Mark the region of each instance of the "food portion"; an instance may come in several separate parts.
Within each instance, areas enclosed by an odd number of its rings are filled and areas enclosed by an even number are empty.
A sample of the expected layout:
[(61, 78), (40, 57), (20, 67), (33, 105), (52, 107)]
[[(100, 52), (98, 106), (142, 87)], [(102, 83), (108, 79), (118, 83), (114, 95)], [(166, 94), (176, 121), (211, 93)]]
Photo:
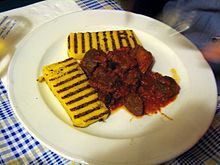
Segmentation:
[(100, 101), (101, 99), (109, 109), (113, 110), (123, 105), (135, 116), (141, 116), (145, 114), (150, 114), (157, 113), (161, 108), (165, 106), (170, 102), (174, 100), (178, 94), (180, 90), (179, 85), (175, 81), (175, 80), (168, 76), (163, 76), (160, 74), (151, 70), (154, 63), (155, 62), (152, 54), (141, 46), (136, 45), (134, 48), (125, 47), (106, 53), (101, 50), (92, 49), (87, 52), (81, 62), (80, 65), (87, 75), (89, 79), (89, 83), (98, 93)]
[(67, 112), (71, 119), (74, 126), (81, 127), (86, 127), (91, 124), (98, 121), (103, 121), (109, 116), (110, 112), (103, 102), (99, 100), (97, 92), (89, 85), (88, 79), (86, 75), (81, 68), (76, 60), (72, 58), (67, 59), (53, 64), (48, 65), (43, 68), (43, 75), (42, 77), (46, 82), (49, 87), (53, 93), (63, 106)]
[(74, 33), (70, 33), (68, 37), (68, 56), (80, 60), (83, 58), (85, 53), (91, 49), (96, 49), (101, 50), (107, 53), (108, 51), (112, 51), (123, 47), (128, 47), (133, 48), (137, 45), (141, 45), (140, 41), (132, 30), (117, 30), (113, 31), (107, 31), (93, 32), (89, 32), (81, 33), (83, 32)]
[(70, 117), (74, 126), (81, 127), (86, 127), (93, 123), (107, 119), (111, 112), (124, 105), (130, 113), (136, 116), (142, 116), (148, 114), (153, 114), (158, 112), (165, 106), (176, 98), (180, 90), (180, 87), (174, 79), (168, 76), (164, 76), (159, 73), (151, 71), (155, 61), (153, 55), (142, 47), (140, 42), (132, 30), (118, 30), (116, 31), (103, 31), (99, 32), (71, 33), (68, 37), (68, 59), (52, 64), (48, 65), (43, 68), (43, 76), (40, 78), (45, 81), (53, 93), (63, 106)]

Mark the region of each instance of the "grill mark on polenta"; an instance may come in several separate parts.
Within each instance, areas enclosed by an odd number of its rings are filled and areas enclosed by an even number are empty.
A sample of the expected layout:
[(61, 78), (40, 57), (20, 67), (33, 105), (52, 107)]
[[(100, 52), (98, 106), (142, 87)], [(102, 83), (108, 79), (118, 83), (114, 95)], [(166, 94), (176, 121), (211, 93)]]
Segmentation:
[(68, 37), (68, 49), (70, 49), (70, 34)]
[(94, 90), (86, 94), (74, 99), (67, 102), (66, 104), (69, 105), (74, 104), (74, 103), (83, 99), (92, 95), (96, 93), (96, 91)]
[(89, 31), (88, 35), (89, 39), (89, 49), (93, 48), (92, 47), (92, 35)]
[(71, 92), (63, 96), (62, 99), (65, 99), (78, 93), (84, 90), (91, 88), (91, 86), (89, 84), (84, 87), (80, 88), (73, 92)]
[(91, 109), (90, 109), (84, 112), (80, 113), (76, 115), (74, 115), (74, 117), (75, 119), (88, 115), (88, 114), (98, 110), (102, 108), (99, 106), (96, 107)]
[(100, 44), (99, 35), (98, 36), (99, 32), (96, 32), (97, 45), (97, 49), (100, 49), (101, 48)]
[(115, 41), (113, 37), (113, 31), (110, 31), (110, 37), (112, 42), (112, 46), (113, 50), (116, 49)]
[(69, 78), (59, 82), (60, 83), (58, 83), (52, 86), (57, 87), (66, 83), (72, 80), (81, 76), (86, 75), (84, 73), (80, 73), (78, 74), (77, 74)]
[(123, 47), (122, 41), (121, 38), (120, 33), (121, 32), (117, 31), (117, 37), (119, 42), (119, 46), (120, 48)]
[(65, 67), (70, 67), (74, 65), (78, 64), (78, 62), (75, 62), (65, 65)]
[(109, 49), (107, 41), (107, 37), (106, 32), (103, 32), (103, 38), (104, 44), (106, 51), (109, 51)]
[(125, 30), (125, 34), (126, 38), (125, 37), (128, 47), (132, 48), (131, 47), (131, 44), (129, 40), (129, 36), (127, 32)]
[(57, 91), (57, 93), (65, 92), (66, 91), (76, 86), (84, 83), (88, 81), (88, 78), (86, 78), (84, 79), (79, 81), (68, 86)]
[(73, 60), (73, 58), (69, 58), (62, 61), (60, 61), (56, 64), (60, 64), (67, 63), (69, 61)]
[(85, 120), (85, 122), (87, 122), (91, 120), (95, 120), (99, 118), (102, 119), (101, 117), (102, 117), (107, 114), (109, 114), (109, 111), (104, 111), (106, 112), (101, 113), (98, 115), (97, 115)]
[(134, 42), (134, 45), (138, 45), (138, 43), (136, 39), (135, 35), (133, 31), (131, 31), (132, 35), (132, 38)]
[(70, 107), (70, 111), (75, 111), (90, 105), (91, 104), (92, 104), (98, 101), (98, 98), (95, 99), (87, 102), (86, 102), (78, 106), (71, 108)]
[(49, 79), (49, 81), (53, 81), (64, 76), (68, 74), (75, 73), (73, 72), (79, 71), (78, 68), (76, 68), (71, 70), (67, 72), (66, 72), (59, 76), (52, 78)]
[(81, 39), (82, 43), (82, 53), (85, 53), (85, 34), (87, 33), (82, 33), (82, 41)]
[(117, 35), (118, 33), (118, 38), (120, 46), (120, 47), (124, 47), (126, 45), (123, 45), (123, 41), (125, 41), (125, 42), (129, 48), (129, 43), (130, 45), (128, 38), (128, 36), (125, 30), (122, 31), (118, 31)]
[(74, 53), (76, 54), (78, 52), (77, 48), (78, 50), (77, 44), (78, 46), (77, 41), (77, 33), (74, 33), (74, 37), (73, 35), (74, 41)]
[(71, 70), (66, 72), (68, 74), (75, 73), (73, 72), (79, 71), (81, 71), (77, 68), (75, 68)]

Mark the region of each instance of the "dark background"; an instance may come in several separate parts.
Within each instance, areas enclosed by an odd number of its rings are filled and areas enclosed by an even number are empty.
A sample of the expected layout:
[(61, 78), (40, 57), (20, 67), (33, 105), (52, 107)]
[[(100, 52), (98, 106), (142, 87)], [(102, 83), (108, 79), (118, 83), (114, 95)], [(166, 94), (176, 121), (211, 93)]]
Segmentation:
[[(133, 12), (153, 17), (157, 16), (161, 11), (164, 5), (168, 0), (121, 0), (121, 2), (123, 2), (125, 6), (124, 10), (129, 10)], [(6, 11), (12, 9), (24, 6), (37, 2), (41, 1), (43, 0), (0, 0), (0, 12)], [(130, 5), (129, 8), (127, 8), (125, 7), (129, 5)]]
[(135, 0), (134, 3), (132, 11), (136, 13), (142, 14), (145, 15), (152, 17), (156, 17), (159, 13), (160, 14), (164, 6), (168, 0)]
[(0, 12), (1, 12), (12, 9), (24, 6), (37, 2), (41, 1), (43, 0), (0, 0)]

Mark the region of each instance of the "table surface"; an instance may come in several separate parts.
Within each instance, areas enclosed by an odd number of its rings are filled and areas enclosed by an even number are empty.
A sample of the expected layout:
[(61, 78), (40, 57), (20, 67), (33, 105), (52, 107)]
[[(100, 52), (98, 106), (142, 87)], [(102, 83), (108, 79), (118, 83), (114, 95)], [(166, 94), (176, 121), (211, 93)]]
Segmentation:
[[(8, 99), (7, 91), (4, 85), (0, 79), (0, 164), (65, 164), (69, 164), (73, 163), (73, 162), (62, 157), (51, 151), (42, 145), (31, 136), (28, 132), (21, 124), (17, 119), (11, 108), (10, 103)], [(207, 132), (199, 141), (195, 146), (185, 153), (176, 158), (163, 164), (208, 164), (212, 165), (216, 164), (220, 164), (220, 104), (218, 104), (216, 110), (216, 114), (212, 124)], [(76, 0), (76, 2), (83, 10), (92, 9), (100, 9), (105, 8), (109, 6), (113, 9), (120, 10), (121, 8), (118, 4), (113, 1), (105, 0), (91, 0), (92, 3), (88, 3), (87, 4), (88, 0)], [(0, 12), (31, 4), (41, 0), (0, 0)], [(79, 163), (75, 162), (75, 164), (81, 164)]]

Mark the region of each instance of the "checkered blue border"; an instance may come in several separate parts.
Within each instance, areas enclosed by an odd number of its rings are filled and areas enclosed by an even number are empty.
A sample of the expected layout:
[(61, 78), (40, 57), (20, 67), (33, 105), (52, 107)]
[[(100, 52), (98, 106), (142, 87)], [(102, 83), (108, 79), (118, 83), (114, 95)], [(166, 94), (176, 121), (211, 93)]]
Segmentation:
[(71, 161), (64, 159), (48, 149), (44, 147), (29, 134), (18, 121), (18, 120), (13, 114), (11, 117), (0, 121), (0, 146), (1, 150), (0, 151), (0, 160), (1, 164), (30, 164), (34, 165), (39, 164), (50, 164), (48, 165), (59, 164), (64, 165), (71, 162)]
[(0, 107), (0, 120), (3, 120), (11, 116), (12, 116), (13, 112), (12, 114), (11, 108), (9, 102), (8, 95), (7, 97), (7, 92), (3, 85), (1, 81), (0, 82), (0, 104), (1, 102)]
[(216, 165), (220, 164), (220, 95), (218, 98), (218, 103), (216, 112), (215, 117), (209, 129), (204, 136), (200, 139), (198, 143), (188, 151), (178, 157), (177, 158), (166, 163), (164, 165), (189, 165), (195, 165), (205, 164)]
[(96, 9), (107, 9), (122, 10), (122, 9), (118, 3), (114, 0), (75, 0), (75, 1), (83, 10)]

